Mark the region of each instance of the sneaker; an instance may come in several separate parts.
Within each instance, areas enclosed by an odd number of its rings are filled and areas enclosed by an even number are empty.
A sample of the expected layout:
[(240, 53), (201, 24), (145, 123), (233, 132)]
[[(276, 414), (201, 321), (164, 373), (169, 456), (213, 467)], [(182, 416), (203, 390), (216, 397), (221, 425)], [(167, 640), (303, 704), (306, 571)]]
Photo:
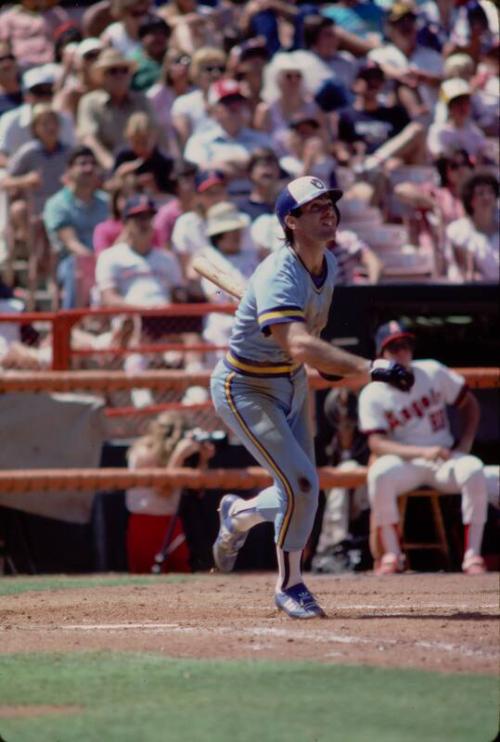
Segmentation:
[(280, 591), (275, 594), (275, 602), (277, 607), (293, 618), (303, 619), (307, 619), (319, 617), (323, 618), (327, 616), (312, 594), (302, 582), (283, 591)]
[(396, 574), (401, 573), (405, 571), (406, 561), (403, 554), (396, 554), (388, 552), (389, 553), (384, 554), (380, 561), (376, 564), (374, 571), (377, 576)]
[(222, 572), (230, 572), (233, 568), (239, 551), (245, 542), (248, 532), (239, 532), (234, 528), (229, 512), (232, 506), (236, 501), (242, 499), (237, 496), (232, 494), (228, 494), (221, 499), (218, 511), (219, 513), (220, 526), (217, 538), (213, 545), (213, 556), (216, 567)]
[(477, 575), (486, 573), (486, 566), (484, 560), (481, 556), (472, 554), (465, 557), (462, 566), (462, 570), (465, 574), (470, 575)]

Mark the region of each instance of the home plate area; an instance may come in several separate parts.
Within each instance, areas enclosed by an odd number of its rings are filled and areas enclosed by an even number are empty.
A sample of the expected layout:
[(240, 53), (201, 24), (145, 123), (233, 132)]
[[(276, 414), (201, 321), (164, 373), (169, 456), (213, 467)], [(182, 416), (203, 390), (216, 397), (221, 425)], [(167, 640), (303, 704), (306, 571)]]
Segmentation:
[(380, 578), (369, 574), (342, 576), (308, 576), (307, 583), (327, 612), (328, 618), (305, 621), (292, 620), (273, 607), (273, 574), (239, 572), (233, 575), (197, 574), (170, 580), (169, 576), (144, 578), (144, 585), (113, 577), (114, 583), (105, 585), (86, 577), (80, 587), (78, 578), (71, 579), (71, 586), (60, 589), (33, 590), (4, 596), (0, 622), (0, 652), (67, 651), (103, 650), (156, 652), (171, 657), (238, 658), (315, 661), (393, 667), (409, 667), (447, 672), (496, 673), (499, 659), (497, 636), (498, 616), (498, 573), (469, 577), (459, 574), (407, 574)]

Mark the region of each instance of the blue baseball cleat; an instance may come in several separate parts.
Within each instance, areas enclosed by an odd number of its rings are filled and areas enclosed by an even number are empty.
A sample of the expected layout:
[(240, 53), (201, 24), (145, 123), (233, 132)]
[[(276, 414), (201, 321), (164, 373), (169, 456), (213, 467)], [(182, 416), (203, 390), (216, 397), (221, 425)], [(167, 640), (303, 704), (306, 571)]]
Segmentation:
[(318, 603), (313, 595), (303, 583), (299, 583), (285, 590), (275, 593), (275, 602), (277, 607), (291, 617), (300, 619), (321, 618), (327, 617), (325, 613)]
[(222, 572), (230, 572), (233, 568), (239, 551), (245, 542), (248, 532), (239, 532), (235, 530), (229, 512), (233, 504), (240, 498), (235, 495), (230, 494), (225, 496), (221, 499), (219, 509), (220, 528), (212, 549), (214, 561), (217, 568)]

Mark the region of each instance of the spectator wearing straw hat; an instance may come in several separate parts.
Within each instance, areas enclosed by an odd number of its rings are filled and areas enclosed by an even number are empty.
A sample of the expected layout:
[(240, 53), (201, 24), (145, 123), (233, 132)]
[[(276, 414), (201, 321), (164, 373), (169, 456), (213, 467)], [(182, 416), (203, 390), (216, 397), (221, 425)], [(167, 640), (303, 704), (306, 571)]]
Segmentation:
[[(223, 201), (211, 207), (207, 212), (206, 231), (207, 243), (201, 251), (213, 264), (223, 272), (233, 277), (237, 283), (244, 284), (246, 280), (254, 271), (259, 261), (257, 251), (253, 245), (245, 241), (245, 232), (251, 223), (248, 215), (242, 212), (231, 202)], [(213, 312), (206, 316), (203, 336), (206, 341), (215, 345), (227, 346), (234, 320), (233, 315), (221, 314)], [(220, 291), (212, 282), (202, 279), (202, 288), (208, 300), (213, 303), (226, 303), (229, 299), (228, 295)], [(216, 357), (222, 357), (223, 352), (219, 352)]]
[(105, 49), (100, 55), (95, 65), (95, 69), (99, 88), (83, 96), (79, 104), (77, 121), (80, 138), (83, 143), (93, 149), (100, 165), (108, 171), (113, 167), (114, 155), (125, 142), (124, 132), (130, 116), (134, 113), (142, 111), (154, 118), (150, 103), (141, 93), (130, 90), (132, 74), (136, 69), (136, 63), (126, 58), (114, 49)]
[(444, 82), (441, 87), (441, 95), (448, 108), (447, 120), (443, 123), (435, 123), (430, 127), (427, 138), (427, 147), (433, 159), (439, 157), (443, 151), (459, 148), (463, 149), (477, 161), (484, 161), (487, 148), (487, 140), (484, 134), (471, 119), (471, 87), (466, 81), (460, 78), (452, 78)]

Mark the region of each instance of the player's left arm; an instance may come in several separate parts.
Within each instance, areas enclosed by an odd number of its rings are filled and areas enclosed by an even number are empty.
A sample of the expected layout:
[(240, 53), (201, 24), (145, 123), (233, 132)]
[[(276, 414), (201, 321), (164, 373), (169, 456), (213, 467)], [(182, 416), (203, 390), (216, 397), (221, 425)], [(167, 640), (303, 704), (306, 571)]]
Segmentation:
[(270, 329), (273, 337), (283, 350), (287, 352), (295, 363), (306, 364), (327, 375), (351, 376), (359, 377), (360, 384), (366, 384), (371, 380), (370, 371), (371, 365), (369, 360), (347, 352), (328, 343), (310, 334), (303, 322), (285, 322), (271, 325)]
[(479, 424), (480, 414), (479, 404), (475, 396), (467, 389), (462, 393), (458, 402), (458, 408), (460, 412), (461, 432), (460, 437), (457, 443), (454, 447), (454, 451), (459, 451), (465, 453), (469, 453), (472, 448)]

